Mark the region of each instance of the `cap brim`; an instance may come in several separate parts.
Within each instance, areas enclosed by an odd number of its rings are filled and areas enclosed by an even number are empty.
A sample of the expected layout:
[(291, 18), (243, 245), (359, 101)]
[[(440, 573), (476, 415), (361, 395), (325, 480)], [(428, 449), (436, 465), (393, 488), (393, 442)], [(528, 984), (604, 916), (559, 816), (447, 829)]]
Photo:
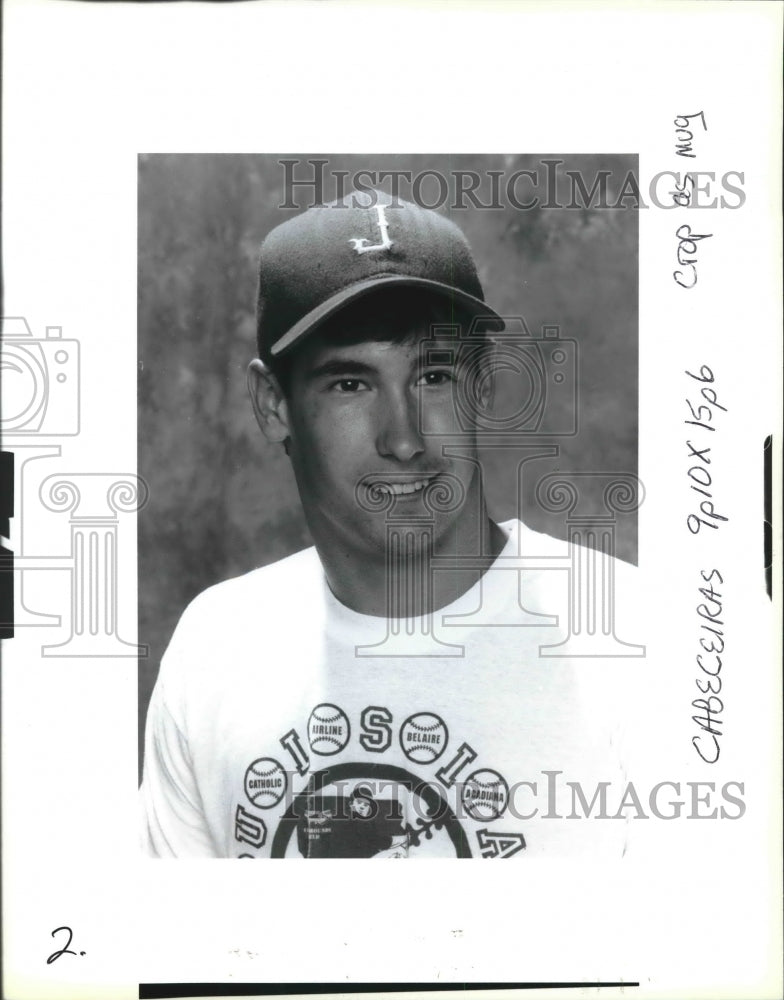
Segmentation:
[(291, 348), (312, 330), (350, 303), (365, 296), (381, 287), (395, 285), (426, 289), (470, 311), (473, 315), (487, 321), (488, 329), (497, 332), (505, 328), (504, 320), (483, 301), (449, 285), (431, 280), (400, 275), (385, 275), (357, 283), (340, 291), (303, 317), (281, 338), (269, 349), (272, 356), (279, 356)]

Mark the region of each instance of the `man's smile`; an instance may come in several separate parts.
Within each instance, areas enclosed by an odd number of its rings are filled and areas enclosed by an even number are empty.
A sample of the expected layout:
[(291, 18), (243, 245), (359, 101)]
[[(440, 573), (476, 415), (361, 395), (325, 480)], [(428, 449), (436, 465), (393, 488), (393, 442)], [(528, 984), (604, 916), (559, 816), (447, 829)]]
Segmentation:
[(409, 476), (405, 479), (397, 478), (379, 479), (372, 482), (369, 487), (372, 492), (389, 494), (396, 496), (418, 493), (435, 480), (439, 474), (433, 474), (425, 477), (414, 479)]

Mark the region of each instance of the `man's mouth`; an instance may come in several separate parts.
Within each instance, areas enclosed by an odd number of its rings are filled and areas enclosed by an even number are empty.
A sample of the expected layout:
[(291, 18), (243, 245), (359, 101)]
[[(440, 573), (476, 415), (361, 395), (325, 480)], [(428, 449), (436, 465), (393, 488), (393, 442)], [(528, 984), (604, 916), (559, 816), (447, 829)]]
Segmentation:
[(400, 481), (386, 480), (374, 482), (371, 487), (372, 491), (398, 496), (418, 493), (435, 480), (436, 476), (432, 475), (425, 478), (417, 479), (409, 479), (405, 481)]

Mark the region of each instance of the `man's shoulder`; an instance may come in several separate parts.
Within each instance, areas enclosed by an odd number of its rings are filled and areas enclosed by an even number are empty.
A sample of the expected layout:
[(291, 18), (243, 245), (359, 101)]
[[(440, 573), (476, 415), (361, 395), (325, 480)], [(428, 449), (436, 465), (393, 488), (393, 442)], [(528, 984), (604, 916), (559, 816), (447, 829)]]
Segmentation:
[(158, 681), (173, 704), (182, 696), (183, 684), (200, 699), (216, 696), (226, 687), (231, 670), (241, 676), (251, 660), (257, 669), (264, 658), (273, 659), (289, 647), (294, 636), (301, 645), (312, 632), (311, 624), (319, 618), (315, 612), (323, 598), (324, 587), (323, 570), (315, 550), (311, 548), (296, 553), (279, 561), (216, 584), (199, 593), (186, 607), (179, 620), (163, 657)]
[(183, 620), (198, 621), (217, 613), (231, 616), (252, 614), (258, 617), (267, 613), (274, 614), (274, 609), (293, 604), (299, 604), (311, 593), (319, 593), (323, 585), (323, 569), (315, 548), (311, 547), (290, 555), (278, 561), (215, 584), (200, 592), (188, 605), (183, 615)]
[[(522, 553), (532, 555), (565, 556), (569, 554), (572, 547), (582, 550), (600, 548), (599, 530), (589, 530), (570, 539), (532, 528), (523, 521), (514, 519), (506, 522), (501, 522), (499, 526), (509, 535), (516, 531)], [(637, 569), (635, 565), (617, 554), (611, 547), (605, 549), (607, 555), (613, 557), (615, 562), (633, 571)]]
[(638, 566), (618, 556), (597, 531), (566, 539), (535, 530), (520, 521), (500, 525), (516, 542), (518, 551), (529, 567), (529, 573), (526, 577), (528, 587), (543, 595), (542, 600), (554, 600), (565, 595), (569, 601), (580, 597), (593, 607), (601, 603), (607, 612), (615, 614), (627, 621), (637, 617), (646, 604), (646, 591), (648, 584), (645, 575)]

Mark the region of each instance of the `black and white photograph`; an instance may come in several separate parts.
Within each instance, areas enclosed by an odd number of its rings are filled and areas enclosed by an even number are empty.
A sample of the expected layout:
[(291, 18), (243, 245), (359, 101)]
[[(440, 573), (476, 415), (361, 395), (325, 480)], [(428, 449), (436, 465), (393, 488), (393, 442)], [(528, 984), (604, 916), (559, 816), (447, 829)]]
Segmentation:
[[(629, 614), (619, 627), (617, 604), (634, 609), (637, 504), (637, 164), (635, 156), (313, 157), (141, 157), (139, 273), (140, 471), (151, 497), (140, 517), (140, 636), (165, 636), (188, 603), (163, 662), (149, 710), (142, 791), (144, 848), (155, 857), (483, 857), (625, 850), (622, 746), (599, 694), (617, 657), (631, 670), (646, 651)], [(596, 794), (597, 784), (616, 824), (562, 822)], [(145, 670), (139, 705), (147, 705), (150, 681)]]
[(1, 560), (3, 996), (18, 1000), (317, 995), (704, 998), (774, 1000), (782, 995), (781, 374), (781, 3), (413, 0), (240, 0), (231, 3), (9, 0), (3, 5)]

